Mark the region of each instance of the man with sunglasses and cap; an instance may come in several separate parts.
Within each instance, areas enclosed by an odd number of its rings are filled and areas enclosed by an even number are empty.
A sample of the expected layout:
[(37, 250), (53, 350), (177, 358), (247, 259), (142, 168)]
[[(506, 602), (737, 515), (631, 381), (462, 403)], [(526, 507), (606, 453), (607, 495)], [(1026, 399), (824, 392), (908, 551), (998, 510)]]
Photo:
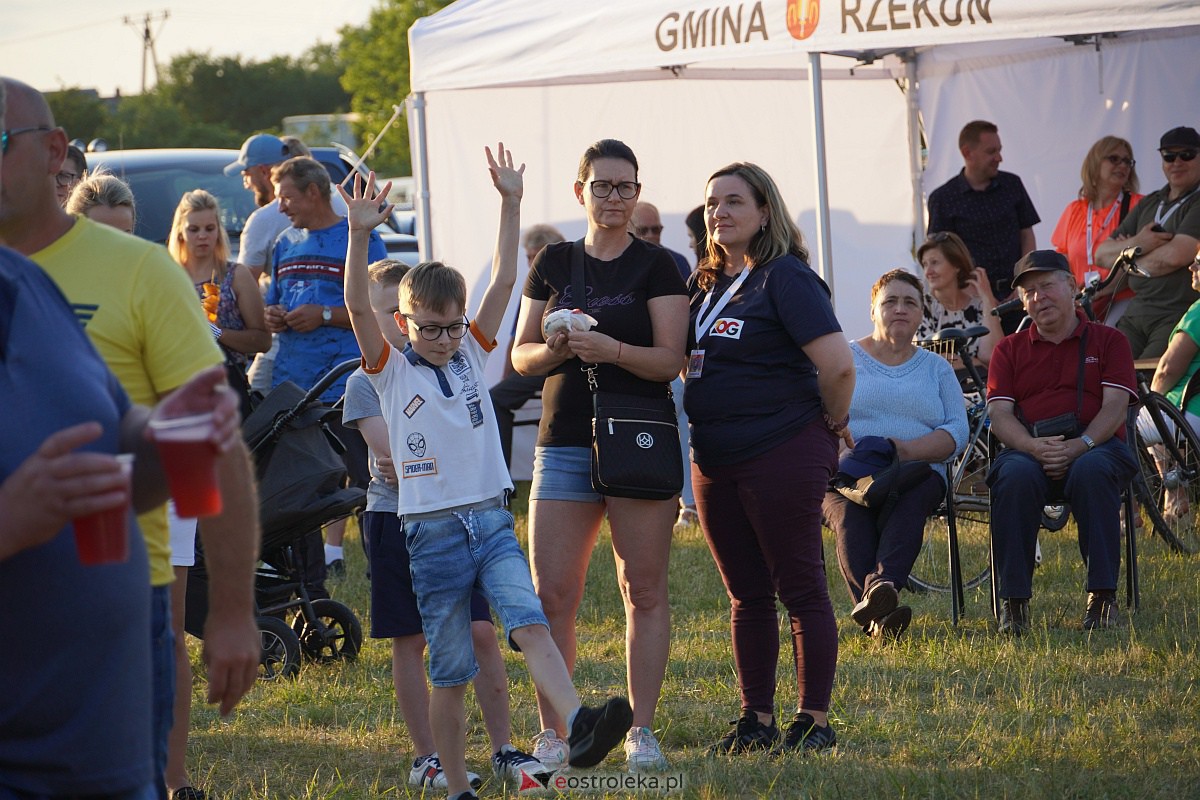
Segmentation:
[(1082, 629), (1109, 628), (1117, 622), (1116, 590), (1120, 559), (1120, 493), (1132, 477), (1137, 466), (1124, 440), (1127, 409), (1136, 399), (1133, 363), (1127, 340), (1116, 329), (1088, 321), (1075, 304), (1076, 285), (1065, 255), (1042, 249), (1023, 256), (1014, 267), (1013, 285), (1034, 325), (999, 341), (989, 364), (987, 395), (992, 434), (1006, 447), (996, 456), (986, 481), (991, 489), (991, 533), (999, 599), (999, 632), (1017, 635), (1028, 630), (1035, 548), (1043, 506), (1058, 499), (1069, 503), (1077, 525), (1080, 551), (1086, 564), (1088, 597)]
[(1168, 131), (1161, 137), (1159, 149), (1167, 185), (1144, 198), (1128, 215), (1109, 240), (1100, 245), (1096, 252), (1096, 264), (1111, 266), (1122, 251), (1133, 246), (1142, 248), (1136, 264), (1150, 277), (1129, 276), (1127, 281), (1136, 294), (1117, 327), (1129, 338), (1134, 358), (1156, 358), (1165, 352), (1172, 330), (1200, 294), (1192, 289), (1188, 267), (1200, 245), (1200, 147), (1200, 134), (1194, 128), (1181, 126)]

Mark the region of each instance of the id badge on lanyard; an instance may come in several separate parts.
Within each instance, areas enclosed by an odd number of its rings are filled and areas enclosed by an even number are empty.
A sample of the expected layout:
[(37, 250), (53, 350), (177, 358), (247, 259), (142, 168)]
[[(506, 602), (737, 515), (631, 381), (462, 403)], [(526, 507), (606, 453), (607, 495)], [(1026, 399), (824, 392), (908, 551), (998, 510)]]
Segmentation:
[(715, 305), (709, 310), (713, 297), (713, 290), (709, 290), (697, 313), (695, 326), (696, 348), (689, 353), (687, 369), (685, 379), (699, 378), (702, 374), (705, 355), (705, 350), (701, 347), (702, 341), (725, 307), (733, 297), (749, 275), (750, 267), (741, 270), (734, 280), (721, 296)]

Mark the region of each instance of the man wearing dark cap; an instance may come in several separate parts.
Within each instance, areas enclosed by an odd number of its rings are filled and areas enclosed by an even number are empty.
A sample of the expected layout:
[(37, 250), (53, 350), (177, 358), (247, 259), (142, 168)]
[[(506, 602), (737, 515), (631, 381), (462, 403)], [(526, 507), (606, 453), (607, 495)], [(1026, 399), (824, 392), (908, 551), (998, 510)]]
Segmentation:
[[(1200, 143), (1200, 133), (1190, 127), (1176, 127), (1161, 136), (1159, 148), (1167, 184), (1161, 189), (1146, 196), (1131, 211), (1109, 240), (1101, 244), (1096, 253), (1096, 263), (1110, 267), (1123, 249), (1133, 246), (1142, 248), (1142, 254), (1137, 260), (1138, 266), (1149, 273), (1149, 277), (1128, 276), (1129, 285), (1136, 293), (1117, 327), (1128, 336), (1135, 359), (1159, 357), (1165, 352), (1172, 330), (1189, 308), (1200, 296), (1192, 287), (1188, 265), (1195, 257), (1200, 241)], [(1118, 281), (1111, 291), (1121, 288)]]
[(992, 432), (1006, 447), (993, 462), (987, 481), (991, 489), (991, 530), (1000, 603), (999, 631), (1017, 635), (1028, 629), (1036, 541), (1042, 510), (1048, 502), (1068, 502), (1077, 524), (1080, 549), (1086, 563), (1088, 600), (1082, 626), (1086, 630), (1111, 627), (1118, 620), (1115, 593), (1120, 562), (1119, 512), (1122, 493), (1137, 467), (1124, 440), (1127, 408), (1136, 400), (1134, 366), (1127, 339), (1115, 329), (1088, 321), (1074, 303), (1075, 283), (1064, 255), (1044, 249), (1027, 254), (1015, 264), (1013, 285), (1034, 325), (1001, 340), (994, 350), (988, 373), (988, 405)]

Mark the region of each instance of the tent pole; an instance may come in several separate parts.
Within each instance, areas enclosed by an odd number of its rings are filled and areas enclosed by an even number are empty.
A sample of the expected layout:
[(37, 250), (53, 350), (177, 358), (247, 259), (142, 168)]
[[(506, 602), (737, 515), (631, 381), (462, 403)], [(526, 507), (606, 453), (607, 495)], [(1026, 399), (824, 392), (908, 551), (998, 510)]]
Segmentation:
[(809, 56), (809, 84), (811, 93), (812, 113), (814, 136), (814, 157), (816, 169), (817, 203), (817, 219), (816, 242), (819, 259), (818, 272), (828, 285), (830, 292), (834, 293), (827, 179), (823, 92), (821, 73), (821, 54), (813, 51)]
[(906, 83), (906, 99), (908, 118), (909, 151), (913, 209), (912, 218), (913, 222), (912, 239), (914, 253), (918, 242), (924, 240), (925, 221), (922, 179), (923, 174), (922, 144), (918, 80), (917, 57), (915, 51), (904, 57)]
[(410, 95), (407, 102), (409, 114), (410, 147), (415, 183), (416, 232), (418, 241), (419, 257), (422, 262), (432, 260), (431, 240), (430, 197), (428, 182), (428, 158), (424, 92), (418, 92)]

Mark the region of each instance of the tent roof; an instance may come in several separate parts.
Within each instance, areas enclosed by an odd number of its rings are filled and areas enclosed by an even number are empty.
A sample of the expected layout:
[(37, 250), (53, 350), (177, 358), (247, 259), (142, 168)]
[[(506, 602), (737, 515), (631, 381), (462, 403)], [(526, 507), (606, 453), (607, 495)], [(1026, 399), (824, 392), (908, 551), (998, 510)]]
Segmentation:
[(693, 77), (786, 64), (795, 70), (809, 51), (853, 55), (941, 45), (1166, 28), (1200, 23), (1200, 6), (1190, 0), (1002, 0), (715, 0), (459, 0), (435, 15), (418, 20), (409, 32), (413, 91)]

